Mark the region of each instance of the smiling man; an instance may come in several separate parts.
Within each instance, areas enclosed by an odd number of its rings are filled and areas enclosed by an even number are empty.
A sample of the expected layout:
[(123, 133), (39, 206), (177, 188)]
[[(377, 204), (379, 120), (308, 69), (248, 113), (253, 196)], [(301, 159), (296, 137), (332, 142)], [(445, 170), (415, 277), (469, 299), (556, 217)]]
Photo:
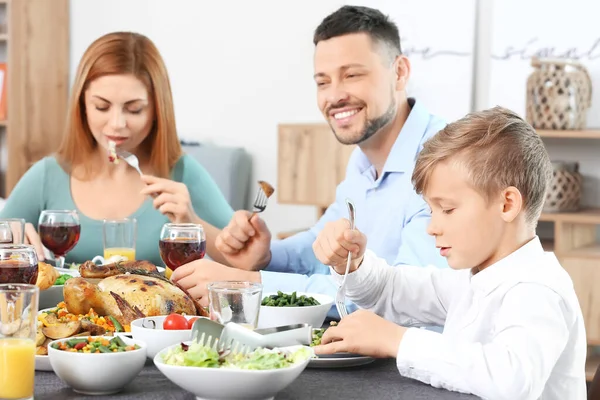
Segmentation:
[(430, 215), (424, 200), (415, 193), (410, 180), (416, 158), (425, 141), (446, 125), (427, 111), (424, 105), (406, 96), (406, 87), (410, 74), (410, 61), (402, 54), (398, 29), (392, 21), (378, 10), (366, 7), (344, 6), (324, 19), (315, 31), (314, 78), (316, 83), (318, 105), (339, 142), (348, 145), (359, 145), (350, 158), (345, 179), (337, 188), (336, 200), (312, 229), (281, 241), (271, 242), (271, 235), (263, 220), (257, 214), (251, 218), (248, 211), (238, 211), (217, 239), (216, 246), (236, 269), (225, 267), (208, 260), (201, 260), (176, 269), (172, 278), (197, 297), (206, 297), (206, 282), (227, 279), (238, 279), (262, 282), (265, 291), (305, 291), (335, 295), (337, 287), (329, 275), (329, 268), (316, 260), (314, 250), (336, 255), (336, 261), (344, 262), (349, 251), (333, 246), (313, 250), (313, 243), (320, 232), (333, 229), (333, 222), (347, 217), (345, 198), (351, 199), (356, 208), (356, 227), (369, 237), (368, 247), (392, 264), (429, 265), (448, 266), (436, 250), (434, 241), (425, 233)]

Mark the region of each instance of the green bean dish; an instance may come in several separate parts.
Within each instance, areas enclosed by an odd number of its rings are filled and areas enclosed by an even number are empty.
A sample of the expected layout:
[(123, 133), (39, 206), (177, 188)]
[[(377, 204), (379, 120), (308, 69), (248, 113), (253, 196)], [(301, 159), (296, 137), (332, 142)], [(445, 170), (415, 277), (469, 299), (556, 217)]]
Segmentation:
[(290, 294), (288, 294), (278, 291), (277, 294), (272, 295), (265, 297), (262, 301), (261, 305), (265, 306), (278, 307), (292, 307), (315, 306), (320, 305), (320, 303), (314, 298), (310, 296), (300, 295), (299, 297), (295, 291)]

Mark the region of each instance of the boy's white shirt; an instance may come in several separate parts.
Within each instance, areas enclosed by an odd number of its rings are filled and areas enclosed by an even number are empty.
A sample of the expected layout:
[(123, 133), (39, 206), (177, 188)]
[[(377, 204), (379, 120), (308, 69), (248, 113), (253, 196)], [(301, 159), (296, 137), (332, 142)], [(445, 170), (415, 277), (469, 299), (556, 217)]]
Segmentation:
[[(486, 399), (516, 399), (571, 400), (586, 399), (585, 362), (587, 345), (582, 313), (569, 275), (561, 266), (553, 253), (545, 253), (538, 238), (537, 236), (520, 249), (475, 275), (471, 271), (407, 266), (393, 267), (367, 250), (361, 267), (347, 276), (347, 297), (356, 304), (402, 326), (414, 326), (406, 331), (397, 352), (397, 366), (400, 374), (441, 388), (474, 394)], [(421, 325), (444, 325), (443, 334), (414, 327)], [(330, 269), (335, 280), (341, 282), (342, 276)]]

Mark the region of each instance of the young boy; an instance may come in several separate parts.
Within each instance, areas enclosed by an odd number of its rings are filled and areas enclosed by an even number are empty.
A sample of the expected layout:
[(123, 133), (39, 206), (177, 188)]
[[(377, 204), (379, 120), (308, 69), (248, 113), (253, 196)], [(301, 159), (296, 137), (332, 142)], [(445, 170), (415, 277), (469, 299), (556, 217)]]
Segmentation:
[[(422, 194), (431, 209), (432, 217), (428, 230), (452, 269), (410, 267), (391, 267), (366, 248), (366, 237), (356, 230), (351, 231), (347, 220), (339, 220), (332, 229), (324, 230), (312, 246), (319, 261), (331, 266), (334, 278), (341, 283), (345, 269), (344, 263), (331, 265), (334, 260), (352, 251), (351, 273), (347, 278), (347, 297), (364, 309), (351, 314), (323, 335), (322, 344), (314, 350), (320, 354), (348, 351), (378, 357), (396, 357), (400, 374), (438, 387), (475, 394), (486, 399), (520, 399), (569, 400), (586, 398), (585, 374), (586, 338), (582, 314), (570, 277), (552, 253), (545, 253), (535, 232), (552, 170), (544, 145), (532, 127), (512, 111), (497, 107), (486, 111), (473, 113), (449, 125), (427, 141), (417, 160), (412, 179), (418, 193)], [(444, 325), (443, 334), (416, 328), (421, 325)]]

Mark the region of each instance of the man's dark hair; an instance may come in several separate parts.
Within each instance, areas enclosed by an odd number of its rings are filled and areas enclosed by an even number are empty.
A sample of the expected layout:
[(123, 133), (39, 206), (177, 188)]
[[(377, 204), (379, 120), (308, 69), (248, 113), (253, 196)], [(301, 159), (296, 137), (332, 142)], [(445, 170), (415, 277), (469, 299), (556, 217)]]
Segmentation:
[(358, 33), (365, 33), (369, 35), (375, 44), (385, 45), (390, 54), (394, 58), (402, 53), (398, 28), (394, 22), (380, 11), (372, 8), (360, 6), (344, 6), (326, 17), (316, 29), (314, 35), (313, 41), (316, 46), (321, 41), (344, 35)]

